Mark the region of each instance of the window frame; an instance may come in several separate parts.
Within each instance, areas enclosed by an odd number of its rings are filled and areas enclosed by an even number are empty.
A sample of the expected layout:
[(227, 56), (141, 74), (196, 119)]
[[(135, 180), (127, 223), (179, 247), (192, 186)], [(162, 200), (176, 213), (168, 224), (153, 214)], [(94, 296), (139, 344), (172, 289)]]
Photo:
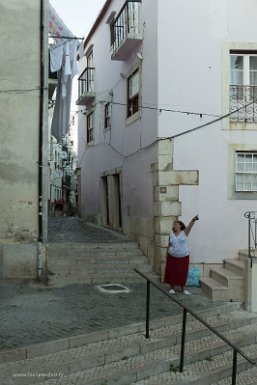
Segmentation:
[[(250, 67), (250, 57), (257, 57), (257, 52), (256, 50), (250, 51), (249, 50), (245, 51), (238, 51), (231, 50), (230, 53), (230, 85), (246, 86), (255, 85), (257, 86), (257, 82), (256, 84), (251, 84), (250, 79), (251, 68)], [(243, 57), (243, 83), (241, 84), (234, 84), (232, 81), (232, 74), (231, 57), (234, 56), (238, 56)]]
[[(111, 117), (112, 111), (111, 102), (107, 102), (104, 106), (104, 129), (110, 129), (111, 125)], [(108, 115), (107, 113), (108, 111)]]
[[(138, 66), (127, 78), (127, 105), (126, 118), (129, 119), (134, 116), (134, 115), (140, 111), (140, 103), (141, 87), (140, 82), (141, 84), (141, 72), (139, 67)], [(138, 90), (131, 98), (130, 95), (130, 84), (131, 78), (132, 80), (136, 73), (137, 75), (138, 73)], [(134, 109), (135, 105), (134, 104), (135, 99), (137, 102), (136, 109)], [(131, 106), (132, 108), (132, 113), (131, 110)]]
[(86, 55), (87, 67), (88, 68), (94, 68), (94, 55), (93, 46), (88, 52)]
[[(240, 162), (238, 162), (238, 155), (242, 155), (246, 156), (247, 155), (251, 155), (252, 159), (251, 162), (241, 162), (241, 164), (250, 163), (254, 166), (254, 157), (255, 155), (257, 159), (257, 151), (236, 151), (235, 154), (235, 192), (238, 193), (242, 192), (247, 193), (256, 193), (257, 191), (257, 185), (254, 190), (252, 187), (253, 182), (252, 181), (252, 176), (255, 175), (257, 180), (257, 167), (256, 166), (256, 171), (252, 169), (253, 170), (239, 170), (238, 168), (238, 164), (239, 166)], [(239, 175), (243, 175), (243, 180), (241, 183), (243, 184), (243, 188), (239, 188), (237, 187), (238, 183), (240, 183), (237, 179)], [(251, 176), (250, 181), (246, 182), (245, 181), (245, 176)], [(251, 183), (251, 188), (245, 188), (245, 183)], [(257, 181), (255, 183), (257, 184)], [(256, 164), (257, 166), (257, 161)]]
[[(87, 123), (86, 121), (87, 132), (86, 143), (88, 144), (92, 144), (90, 143), (94, 142), (94, 111), (91, 111), (91, 112), (87, 114)], [(90, 125), (90, 120), (92, 123), (91, 127)], [(92, 116), (92, 121), (91, 119)]]

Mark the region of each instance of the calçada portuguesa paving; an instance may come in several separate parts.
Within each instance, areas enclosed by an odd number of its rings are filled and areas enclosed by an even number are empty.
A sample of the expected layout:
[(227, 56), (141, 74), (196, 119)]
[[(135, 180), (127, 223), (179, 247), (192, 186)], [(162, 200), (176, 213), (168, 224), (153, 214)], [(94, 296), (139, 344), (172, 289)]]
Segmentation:
[[(126, 325), (144, 321), (145, 317), (145, 306), (146, 284), (142, 278), (142, 283), (125, 284), (129, 288), (129, 293), (117, 293), (113, 294), (100, 292), (96, 285), (76, 284), (66, 285), (57, 288), (33, 281), (0, 281), (0, 349), (5, 350), (82, 334)], [(49, 225), (49, 239), (53, 242), (62, 242), (62, 238), (67, 242), (125, 242), (126, 238), (111, 231), (87, 224), (76, 218), (54, 218)], [(151, 292), (151, 318), (158, 318), (181, 313), (181, 309), (174, 303), (157, 290), (153, 288)], [(192, 296), (176, 295), (194, 310), (217, 306), (201, 294), (201, 289), (191, 288)]]

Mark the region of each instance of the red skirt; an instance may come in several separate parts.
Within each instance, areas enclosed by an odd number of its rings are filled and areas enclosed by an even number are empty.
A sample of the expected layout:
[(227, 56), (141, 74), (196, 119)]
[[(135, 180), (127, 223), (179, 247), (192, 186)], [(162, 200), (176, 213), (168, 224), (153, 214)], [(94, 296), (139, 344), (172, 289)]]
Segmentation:
[(165, 272), (164, 283), (168, 283), (172, 286), (179, 286), (184, 287), (186, 283), (188, 273), (189, 263), (189, 256), (178, 258), (171, 256), (167, 253), (166, 267)]

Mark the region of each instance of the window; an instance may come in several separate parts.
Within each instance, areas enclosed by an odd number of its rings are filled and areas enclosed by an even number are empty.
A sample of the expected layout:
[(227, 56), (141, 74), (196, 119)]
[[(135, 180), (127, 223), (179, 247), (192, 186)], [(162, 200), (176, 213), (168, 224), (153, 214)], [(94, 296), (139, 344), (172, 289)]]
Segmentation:
[(239, 52), (233, 51), (230, 56), (230, 75), (231, 79), (230, 92), (230, 112), (236, 112), (230, 116), (230, 122), (251, 123), (257, 122), (256, 106), (257, 100), (257, 52)]
[(88, 68), (92, 68), (93, 66), (93, 60), (94, 62), (93, 54), (93, 50), (91, 50), (87, 55), (87, 66)]
[(236, 178), (235, 183), (236, 187), (236, 191), (257, 191), (257, 152), (236, 152)]
[(128, 79), (128, 87), (127, 85), (128, 90), (127, 111), (127, 117), (129, 117), (133, 115), (138, 111), (139, 111), (139, 98), (140, 82), (140, 78), (139, 69), (137, 69)]
[(104, 128), (109, 128), (111, 125), (111, 104), (110, 102), (106, 104), (105, 107), (104, 124)]
[(89, 143), (93, 141), (94, 139), (94, 114), (93, 112), (87, 115), (87, 143)]
[(230, 57), (231, 71), (231, 85), (239, 85), (257, 86), (257, 53), (253, 53), (251, 54), (235, 53), (231, 53)]

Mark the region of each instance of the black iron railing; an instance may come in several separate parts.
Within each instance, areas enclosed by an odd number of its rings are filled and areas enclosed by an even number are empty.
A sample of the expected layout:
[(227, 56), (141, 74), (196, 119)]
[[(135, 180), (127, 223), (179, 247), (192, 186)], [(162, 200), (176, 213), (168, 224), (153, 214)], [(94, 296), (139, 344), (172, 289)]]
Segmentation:
[(257, 211), (249, 211), (244, 214), (244, 217), (248, 219), (248, 257), (251, 258), (251, 267), (252, 265), (252, 258), (255, 258), (256, 256), (257, 242)]
[(129, 34), (139, 34), (139, 16), (140, 6), (141, 0), (132, 0), (130, 1), (126, 1), (123, 7), (111, 25), (111, 53), (114, 54), (126, 38), (127, 38)]
[[(230, 122), (247, 123), (253, 123), (257, 122), (257, 86), (232, 85), (230, 87), (230, 113), (235, 111), (230, 117)], [(241, 107), (246, 106), (245, 109)]]
[(78, 94), (79, 98), (83, 96), (88, 93), (92, 95), (95, 91), (95, 68), (91, 67), (87, 67), (80, 76), (78, 80)]
[(173, 296), (172, 296), (155, 282), (139, 270), (135, 269), (133, 270), (147, 281), (146, 309), (146, 338), (150, 338), (150, 291), (151, 285), (158, 289), (160, 291), (183, 309), (182, 335), (181, 341), (180, 362), (179, 368), (180, 372), (183, 372), (184, 364), (185, 349), (186, 333), (186, 329), (187, 315), (188, 313), (209, 329), (211, 331), (233, 349), (233, 357), (232, 380), (232, 385), (236, 385), (237, 367), (237, 358), (238, 354), (239, 354), (252, 365), (256, 365), (256, 362), (246, 355), (240, 348), (236, 346), (231, 342), (212, 326), (187, 306)]

